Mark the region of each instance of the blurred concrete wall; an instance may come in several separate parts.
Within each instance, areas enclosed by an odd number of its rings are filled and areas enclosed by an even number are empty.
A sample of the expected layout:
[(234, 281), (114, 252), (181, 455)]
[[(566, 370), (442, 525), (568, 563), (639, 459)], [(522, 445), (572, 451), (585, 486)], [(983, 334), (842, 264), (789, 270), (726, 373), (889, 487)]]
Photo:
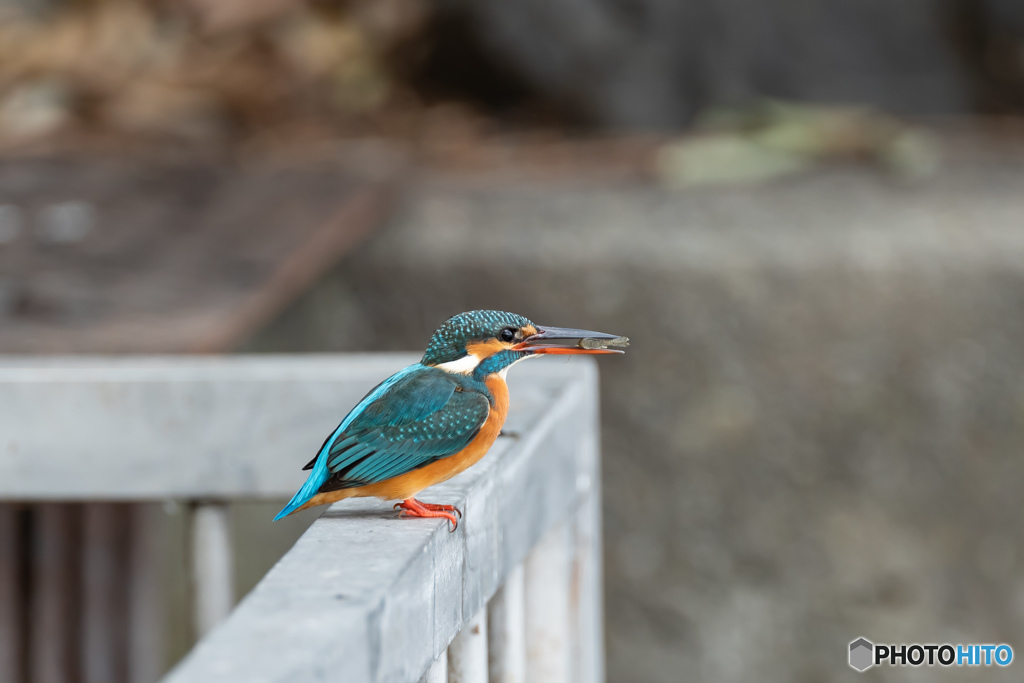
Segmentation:
[[(516, 310), (542, 324), (580, 326), (628, 335), (634, 341), (626, 356), (602, 359), (607, 617), (609, 680), (618, 683), (666, 681), (797, 683), (910, 680), (907, 671), (878, 669), (859, 675), (846, 667), (846, 644), (860, 635), (878, 642), (1024, 642), (1024, 503), (1024, 205), (1024, 163), (1005, 161), (954, 165), (923, 185), (907, 186), (856, 170), (837, 170), (766, 187), (669, 193), (643, 184), (433, 176), (419, 182), (397, 219), (249, 346), (251, 350), (421, 349), (438, 322), (461, 310), (486, 307)], [(952, 672), (959, 681), (1018, 681), (1017, 666)]]

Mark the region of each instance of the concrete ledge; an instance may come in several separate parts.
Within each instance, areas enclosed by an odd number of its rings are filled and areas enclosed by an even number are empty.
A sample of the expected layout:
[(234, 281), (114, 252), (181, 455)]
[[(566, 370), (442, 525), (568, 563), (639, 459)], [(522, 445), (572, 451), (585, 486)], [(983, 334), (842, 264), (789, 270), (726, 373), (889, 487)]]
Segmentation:
[[(306, 478), (299, 467), (320, 448), (323, 438), (370, 389), (399, 368), (419, 360), (419, 354), (362, 355), (80, 358), (0, 357), (0, 500), (99, 500), (289, 498)], [(525, 426), (536, 418), (555, 381), (548, 370), (535, 367), (517, 371), (513, 383), (516, 399), (509, 425)]]
[(334, 681), (416, 681), (472, 617), (478, 613), (512, 570), (547, 531), (559, 526), (571, 528), (586, 501), (596, 506), (598, 491), (596, 372), (591, 362), (534, 362), (517, 375), (512, 391), (519, 439), (501, 439), (481, 463), (459, 476), (422, 494), (423, 500), (457, 504), (466, 514), (456, 534), (439, 520), (397, 520), (389, 504), (366, 500), (349, 500), (331, 507), (305, 534), (226, 621), (199, 645), (166, 679), (167, 683)]

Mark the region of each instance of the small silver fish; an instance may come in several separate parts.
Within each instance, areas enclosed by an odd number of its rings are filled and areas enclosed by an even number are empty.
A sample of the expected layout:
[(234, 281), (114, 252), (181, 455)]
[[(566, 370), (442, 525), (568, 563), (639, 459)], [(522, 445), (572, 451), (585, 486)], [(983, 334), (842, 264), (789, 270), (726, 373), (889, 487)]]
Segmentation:
[(578, 346), (584, 349), (605, 349), (610, 347), (615, 348), (625, 348), (629, 346), (629, 338), (620, 336), (609, 340), (586, 338), (580, 339)]

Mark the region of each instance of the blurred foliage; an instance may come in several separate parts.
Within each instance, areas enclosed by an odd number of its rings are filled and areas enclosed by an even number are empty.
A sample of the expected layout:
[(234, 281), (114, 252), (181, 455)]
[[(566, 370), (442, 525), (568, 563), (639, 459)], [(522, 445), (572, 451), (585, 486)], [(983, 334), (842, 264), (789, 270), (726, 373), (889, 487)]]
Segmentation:
[(860, 161), (876, 165), (898, 177), (911, 179), (929, 176), (937, 170), (941, 159), (941, 145), (931, 134), (894, 117), (868, 108), (815, 106), (769, 101), (750, 107), (713, 109), (697, 119), (695, 130), (698, 134), (664, 145), (657, 156), (657, 173), (665, 185), (675, 187), (758, 182), (799, 173), (824, 163), (839, 161)]
[(0, 142), (18, 141), (67, 129), (205, 139), (249, 134), (277, 126), (300, 123), (342, 126), (384, 106), (395, 92), (382, 61), (396, 45), (417, 32), (426, 18), (426, 4), (420, 0), (367, 0), (306, 2), (295, 0), (0, 0)]
[[(437, 131), (464, 137), (504, 116), (541, 128), (550, 123), (563, 134), (566, 126), (603, 120), (598, 106), (562, 105), (545, 79), (561, 69), (578, 83), (564, 92), (591, 92), (575, 70), (560, 68), (533, 30), (518, 32), (524, 53), (498, 49), (474, 3), (439, 3), (428, 0), (0, 0), (0, 150), (62, 133), (215, 142), (266, 141), (283, 146), (302, 136), (318, 139), (351, 133), (413, 134), (423, 140), (435, 139)], [(928, 174), (938, 162), (937, 143), (915, 129), (875, 111), (857, 108), (797, 106), (756, 100), (752, 106), (713, 109), (696, 122), (700, 137), (664, 147), (659, 166), (667, 185), (745, 182), (787, 175), (835, 158), (863, 158), (906, 178)], [(979, 98), (993, 111), (1019, 111), (1012, 97), (981, 96), (985, 93), (1019, 93), (1022, 73), (1020, 42), (1024, 14), (1001, 16), (998, 32), (987, 13), (956, 15), (957, 39)], [(609, 99), (641, 112), (677, 104), (680, 113), (703, 105), (687, 91), (678, 102), (663, 93), (655, 72), (676, 73), (695, 56), (668, 52), (625, 77), (630, 87), (615, 88)], [(621, 46), (607, 34), (582, 46), (557, 34), (547, 37), (576, 58), (593, 49), (605, 57), (647, 36), (639, 29)], [(700, 60), (723, 65), (716, 78), (730, 84), (727, 53), (707, 48)], [(564, 7), (566, 32), (583, 32), (576, 6)], [(530, 19), (531, 9), (512, 3), (494, 12)], [(766, 91), (751, 87), (727, 99), (757, 98)], [(583, 3), (591, 11), (605, 13), (602, 3)], [(543, 73), (532, 73), (524, 64), (535, 62)], [(646, 83), (655, 94), (631, 88)], [(872, 54), (870, 41), (857, 48)]]

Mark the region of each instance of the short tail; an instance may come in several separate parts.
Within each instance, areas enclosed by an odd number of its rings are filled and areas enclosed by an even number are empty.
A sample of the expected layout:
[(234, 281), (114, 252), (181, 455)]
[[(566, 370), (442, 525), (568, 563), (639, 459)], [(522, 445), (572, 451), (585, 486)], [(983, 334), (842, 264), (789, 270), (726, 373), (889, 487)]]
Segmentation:
[(279, 520), (291, 514), (300, 508), (313, 497), (328, 478), (328, 471), (325, 457), (319, 457), (305, 483), (282, 510), (275, 516), (274, 521)]

